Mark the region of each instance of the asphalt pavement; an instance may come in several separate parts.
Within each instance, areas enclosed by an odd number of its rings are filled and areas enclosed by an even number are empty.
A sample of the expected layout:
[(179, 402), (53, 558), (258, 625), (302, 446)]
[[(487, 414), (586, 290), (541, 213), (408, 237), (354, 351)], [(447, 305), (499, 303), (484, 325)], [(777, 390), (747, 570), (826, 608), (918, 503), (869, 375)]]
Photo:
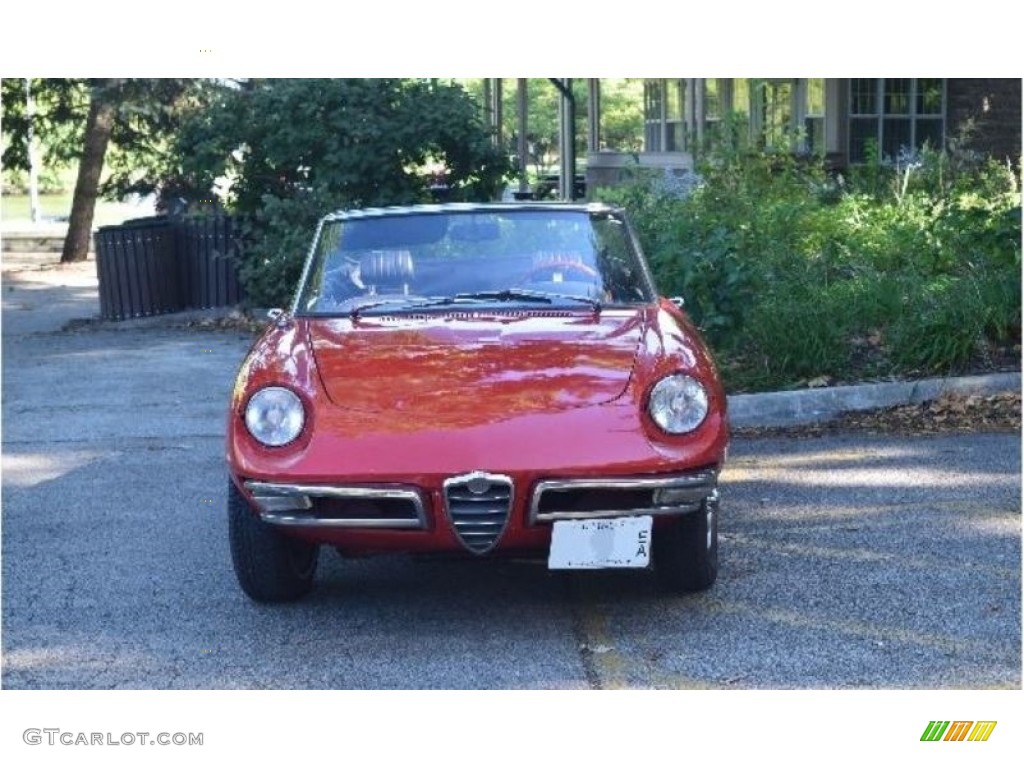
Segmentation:
[(234, 583), (227, 543), (223, 434), (228, 393), (251, 337), (237, 332), (106, 324), (61, 331), (69, 320), (97, 314), (95, 279), (88, 268), (3, 274), (2, 553), (3, 688), (13, 689), (95, 689), (324, 688), (343, 689), (830, 688), (1021, 688), (1021, 442), (1019, 434), (917, 436), (846, 434), (809, 438), (735, 439), (723, 480), (719, 583), (706, 593), (682, 598), (661, 595), (649, 573), (551, 573), (538, 563), (420, 559), (392, 556), (347, 561), (324, 551), (315, 592), (300, 604), (271, 607), (250, 603)]

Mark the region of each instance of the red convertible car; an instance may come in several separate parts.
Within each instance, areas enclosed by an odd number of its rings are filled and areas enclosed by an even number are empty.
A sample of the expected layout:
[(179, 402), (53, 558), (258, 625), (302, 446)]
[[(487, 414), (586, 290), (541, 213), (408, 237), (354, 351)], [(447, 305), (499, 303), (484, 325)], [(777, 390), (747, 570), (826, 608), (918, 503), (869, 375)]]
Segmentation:
[(345, 554), (459, 552), (469, 556), (540, 555), (554, 569), (648, 568), (675, 592), (710, 588), (718, 569), (717, 481), (727, 450), (726, 400), (712, 358), (678, 301), (659, 298), (635, 236), (622, 210), (597, 204), (436, 204), (337, 212), (321, 220), (291, 310), (271, 313), (275, 319), (242, 364), (231, 400), (227, 438), (229, 531), (234, 568), (243, 591), (256, 601), (294, 600), (309, 592), (323, 544)]

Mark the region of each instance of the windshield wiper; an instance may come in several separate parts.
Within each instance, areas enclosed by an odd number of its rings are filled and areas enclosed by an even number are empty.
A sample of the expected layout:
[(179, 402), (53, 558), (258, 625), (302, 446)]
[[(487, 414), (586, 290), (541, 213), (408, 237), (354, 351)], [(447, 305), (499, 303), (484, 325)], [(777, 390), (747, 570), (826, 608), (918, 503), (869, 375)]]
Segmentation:
[(446, 297), (412, 298), (394, 298), (358, 305), (349, 312), (351, 320), (356, 320), (363, 311), (384, 306), (397, 305), (413, 309), (461, 304), (501, 301), (523, 301), (550, 304), (557, 299), (565, 299), (586, 304), (592, 307), (595, 312), (601, 312), (602, 304), (597, 299), (566, 294), (551, 293), (517, 289), (505, 289), (496, 291), (484, 291), (460, 293)]
[(423, 298), (409, 297), (405, 298), (399, 297), (361, 304), (356, 306), (350, 310), (350, 316), (354, 321), (363, 311), (384, 306), (396, 305), (411, 309), (445, 306), (467, 303), (474, 303), (491, 297), (481, 294), (458, 294), (454, 296), (421, 297)]
[(512, 301), (521, 300), (552, 304), (551, 298), (546, 294), (531, 291), (512, 289), (505, 289), (498, 291), (481, 291), (456, 294), (453, 298), (462, 300), (481, 301)]
[(450, 298), (429, 299), (411, 298), (394, 298), (390, 299), (382, 300), (357, 305), (350, 310), (349, 315), (352, 320), (356, 320), (363, 311), (380, 307), (395, 305), (414, 308), (428, 306), (444, 305), (454, 303), (454, 300)]
[(523, 300), (550, 304), (556, 299), (564, 299), (587, 304), (593, 308), (595, 312), (600, 312), (602, 307), (600, 301), (593, 298), (567, 294), (545, 292), (520, 289), (507, 289), (499, 291), (485, 291), (456, 294), (455, 299), (490, 301), (512, 301)]

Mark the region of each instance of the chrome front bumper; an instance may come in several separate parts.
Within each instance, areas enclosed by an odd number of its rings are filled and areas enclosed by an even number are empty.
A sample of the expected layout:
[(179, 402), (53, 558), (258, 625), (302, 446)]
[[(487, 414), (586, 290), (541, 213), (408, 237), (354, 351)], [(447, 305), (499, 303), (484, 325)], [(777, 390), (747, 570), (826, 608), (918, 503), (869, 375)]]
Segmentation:
[[(675, 475), (580, 479), (550, 479), (539, 481), (532, 490), (527, 513), (527, 524), (531, 526), (561, 520), (573, 520), (645, 515), (660, 516), (685, 514), (698, 511), (705, 502), (717, 503), (718, 469), (710, 469)], [(276, 525), (300, 527), (426, 530), (430, 527), (424, 490), (414, 486), (337, 486), (246, 481), (244, 485), (252, 496), (262, 520)], [(466, 547), (475, 551), (485, 551), (497, 544), (512, 508), (513, 483), (510, 478), (475, 473), (448, 480), (444, 487), (445, 508), (437, 512), (446, 515), (459, 533), (484, 538), (479, 544)], [(472, 494), (457, 496), (453, 491), (478, 475), (488, 480), (487, 488), (480, 492), (480, 500), (490, 502), (486, 494), (498, 478), (505, 483), (507, 497), (504, 501), (502, 520), (484, 520), (493, 530), (486, 538), (474, 528), (482, 525), (479, 510), (464, 510), (468, 503), (476, 500)]]
[(717, 501), (717, 486), (718, 472), (715, 468), (701, 471), (671, 476), (550, 480), (540, 481), (534, 489), (529, 510), (530, 524), (560, 520), (587, 519), (645, 515), (678, 515), (697, 511), (705, 501), (713, 502)]
[(244, 486), (250, 492), (263, 520), (277, 525), (311, 527), (338, 527), (419, 530), (428, 528), (426, 509), (421, 492), (412, 487), (369, 487), (283, 484), (247, 481)]

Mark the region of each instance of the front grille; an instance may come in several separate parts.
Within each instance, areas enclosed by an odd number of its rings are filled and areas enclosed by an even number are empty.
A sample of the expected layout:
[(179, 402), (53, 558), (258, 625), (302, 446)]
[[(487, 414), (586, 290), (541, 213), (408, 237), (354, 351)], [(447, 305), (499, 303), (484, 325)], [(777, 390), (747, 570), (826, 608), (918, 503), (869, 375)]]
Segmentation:
[(508, 522), (513, 499), (512, 481), (509, 477), (479, 472), (452, 478), (444, 482), (444, 498), (446, 510), (457, 536), (468, 550), (477, 554), (484, 554), (496, 545)]

